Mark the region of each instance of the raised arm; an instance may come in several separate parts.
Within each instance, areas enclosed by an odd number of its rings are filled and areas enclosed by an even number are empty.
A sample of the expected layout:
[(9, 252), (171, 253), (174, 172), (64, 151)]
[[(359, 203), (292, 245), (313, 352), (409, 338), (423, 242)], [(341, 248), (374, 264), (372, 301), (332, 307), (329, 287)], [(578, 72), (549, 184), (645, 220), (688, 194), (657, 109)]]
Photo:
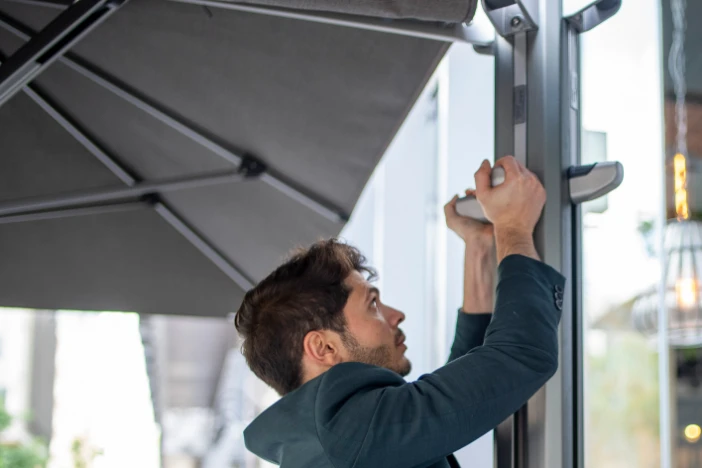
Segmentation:
[[(462, 306), (457, 317), (455, 335), (448, 362), (464, 355), (475, 347), (482, 345), (487, 327), (489, 325), (494, 305), (494, 298), (496, 271), (495, 246), (494, 232), (492, 224), (486, 224), (458, 215), (456, 208), (457, 196), (444, 206), (447, 227), (459, 237), (465, 245), (464, 257), (463, 294)], [(466, 190), (466, 195), (475, 195), (475, 190)]]
[(501, 161), (506, 173), (505, 183), (497, 188), (485, 187), (483, 176), (489, 177), (489, 164), (483, 166), (476, 176), (478, 199), (495, 226), (498, 258), (500, 264), (494, 316), (488, 328), (484, 344), (414, 383), (406, 383), (396, 374), (380, 368), (354, 363), (342, 364), (333, 368), (321, 379), (316, 409), (316, 425), (326, 451), (331, 459), (352, 461), (349, 466), (421, 466), (442, 458), (468, 444), (498, 424), (525, 403), (556, 372), (558, 360), (557, 331), (561, 313), (553, 294), (564, 286), (564, 279), (558, 272), (538, 261), (531, 236), (545, 199), (542, 188), (534, 176), (511, 159)]
[[(483, 344), (486, 331), (491, 319), (494, 306), (494, 299), (496, 271), (494, 246), (482, 247), (477, 243), (466, 242), (464, 261), (464, 296), (463, 303), (456, 320), (455, 335), (451, 348), (448, 363), (464, 355), (474, 348)], [(490, 235), (491, 241), (494, 236)]]
[(327, 453), (336, 466), (423, 466), (446, 456), (470, 443), (489, 431), (524, 404), (556, 372), (558, 359), (557, 333), (560, 311), (554, 303), (554, 290), (564, 284), (562, 276), (546, 265), (524, 256), (514, 255), (502, 261), (494, 316), (488, 328), (485, 343), (434, 372), (423, 376), (417, 382), (407, 383), (397, 374), (381, 368), (358, 363), (345, 363), (334, 367), (322, 377), (315, 414), (318, 432)]

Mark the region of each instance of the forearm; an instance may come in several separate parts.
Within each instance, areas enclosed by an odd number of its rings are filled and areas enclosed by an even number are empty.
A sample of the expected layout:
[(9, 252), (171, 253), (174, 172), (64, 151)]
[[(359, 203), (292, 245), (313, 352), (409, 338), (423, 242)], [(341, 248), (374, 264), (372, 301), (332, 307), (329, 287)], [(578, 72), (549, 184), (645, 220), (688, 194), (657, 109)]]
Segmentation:
[[(500, 267), (499, 284), (494, 314), (484, 345), (432, 373), (423, 375), (417, 382), (405, 384), (389, 371), (372, 367), (367, 371), (376, 375), (366, 380), (374, 383), (375, 387), (355, 392), (356, 401), (368, 400), (368, 413), (365, 418), (369, 425), (354, 424), (363, 427), (361, 450), (356, 451), (356, 466), (423, 466), (466, 445), (497, 425), (526, 402), (556, 372), (558, 361), (558, 325), (561, 313), (554, 303), (553, 291), (564, 286), (563, 276), (546, 265), (517, 255), (507, 259)], [(355, 422), (362, 418), (357, 406), (348, 412)], [(388, 383), (382, 384), (381, 375), (387, 375)], [(341, 423), (342, 419), (335, 413), (333, 418)], [(333, 392), (321, 391), (320, 396)]]
[(507, 257), (511, 255), (520, 255), (531, 258), (540, 262), (540, 258), (536, 250), (533, 239), (533, 233), (522, 230), (517, 230), (509, 228), (503, 228), (496, 226), (495, 231), (497, 262), (499, 264)]
[(492, 312), (494, 305), (495, 280), (496, 276), (496, 263), (494, 250), (490, 247), (477, 246), (467, 242), (465, 250), (464, 267), (463, 301), (462, 308), (463, 313), (474, 314)]

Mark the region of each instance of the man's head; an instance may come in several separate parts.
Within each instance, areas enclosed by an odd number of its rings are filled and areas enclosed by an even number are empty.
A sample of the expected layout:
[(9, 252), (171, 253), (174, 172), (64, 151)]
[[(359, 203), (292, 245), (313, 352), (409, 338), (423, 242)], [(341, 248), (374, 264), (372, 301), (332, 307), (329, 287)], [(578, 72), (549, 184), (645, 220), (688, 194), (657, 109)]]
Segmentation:
[(365, 259), (358, 250), (335, 239), (319, 242), (295, 255), (247, 293), (235, 319), (235, 326), (244, 340), (242, 349), (251, 370), (283, 396), (340, 362), (361, 362), (387, 368), (406, 376), (410, 371), (410, 363), (405, 356), (404, 335), (398, 327), (405, 317), (403, 313), (381, 303), (379, 292), (370, 282), (375, 276), (374, 270), (365, 264)]

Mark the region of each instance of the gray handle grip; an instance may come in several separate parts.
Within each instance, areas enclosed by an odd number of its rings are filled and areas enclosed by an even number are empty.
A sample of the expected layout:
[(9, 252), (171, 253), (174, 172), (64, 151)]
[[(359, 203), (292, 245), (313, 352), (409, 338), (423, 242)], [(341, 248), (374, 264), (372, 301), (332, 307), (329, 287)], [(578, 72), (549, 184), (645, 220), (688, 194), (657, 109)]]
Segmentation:
[[(476, 198), (473, 196), (468, 196), (459, 199), (456, 205), (457, 213), (461, 216), (472, 218), (484, 222), (488, 222), (484, 215), (483, 210)], [(503, 168), (498, 166), (493, 168), (491, 175), (492, 187), (497, 186), (502, 184), (505, 179), (505, 173)]]
[[(571, 203), (578, 204), (601, 197), (614, 190), (622, 183), (624, 176), (624, 170), (622, 164), (615, 161), (602, 162), (584, 166), (571, 167), (567, 173)], [(472, 218), (482, 222), (489, 222), (485, 216), (481, 206), (475, 197), (471, 196), (459, 199), (455, 208), (459, 215)], [(497, 186), (504, 182), (504, 170), (497, 166), (492, 173), (492, 185)]]

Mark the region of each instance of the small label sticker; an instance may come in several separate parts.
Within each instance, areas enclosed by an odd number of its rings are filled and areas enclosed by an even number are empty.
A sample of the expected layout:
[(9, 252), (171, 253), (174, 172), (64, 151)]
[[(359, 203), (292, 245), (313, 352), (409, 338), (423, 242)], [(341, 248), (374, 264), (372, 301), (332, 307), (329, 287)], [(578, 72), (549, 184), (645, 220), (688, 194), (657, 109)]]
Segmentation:
[(514, 107), (513, 111), (514, 115), (514, 125), (526, 123), (527, 117), (527, 102), (526, 85), (519, 85), (514, 88)]

